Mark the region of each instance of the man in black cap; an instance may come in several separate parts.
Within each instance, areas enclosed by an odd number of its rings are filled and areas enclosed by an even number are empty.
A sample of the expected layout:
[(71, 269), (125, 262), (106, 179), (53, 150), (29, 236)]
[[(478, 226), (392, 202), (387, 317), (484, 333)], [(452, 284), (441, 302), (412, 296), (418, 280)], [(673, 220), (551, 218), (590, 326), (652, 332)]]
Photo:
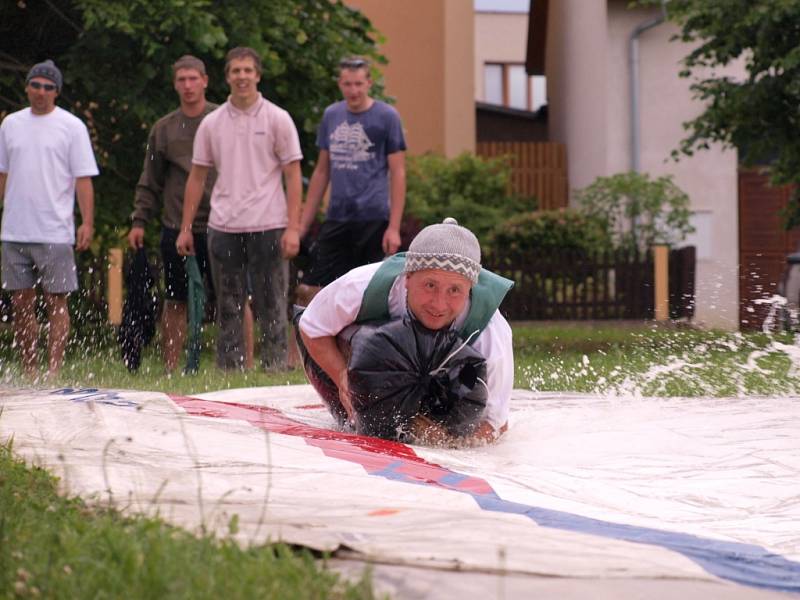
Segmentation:
[[(57, 373), (61, 366), (70, 327), (70, 320), (67, 308), (67, 294), (78, 288), (73, 249), (87, 250), (93, 236), (94, 195), (91, 177), (99, 174), (87, 129), (77, 117), (54, 105), (63, 82), (62, 73), (50, 59), (33, 66), (26, 78), (26, 91), (31, 107), (9, 114), (0, 125), (0, 200), (4, 205), (0, 238), (2, 242), (2, 288), (12, 292), (15, 339), (21, 350), (24, 369), (29, 375), (36, 372), (38, 327), (35, 312), (37, 282), (42, 287), (49, 322), (48, 337), (49, 375)], [(76, 194), (82, 219), (76, 234), (73, 216)]]

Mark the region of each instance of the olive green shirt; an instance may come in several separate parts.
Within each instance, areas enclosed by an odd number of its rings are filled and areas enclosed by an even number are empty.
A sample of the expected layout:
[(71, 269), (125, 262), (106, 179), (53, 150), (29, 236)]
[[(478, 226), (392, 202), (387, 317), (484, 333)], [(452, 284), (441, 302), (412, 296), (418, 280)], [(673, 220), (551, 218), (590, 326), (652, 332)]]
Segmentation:
[[(142, 172), (136, 187), (133, 212), (131, 218), (133, 225), (143, 227), (152, 219), (161, 215), (162, 224), (168, 228), (179, 229), (181, 224), (185, 186), (192, 164), (193, 141), (200, 123), (205, 116), (217, 108), (216, 104), (207, 102), (203, 113), (196, 117), (188, 117), (179, 109), (163, 117), (156, 122), (149, 135)], [(216, 177), (216, 172), (212, 170), (206, 181), (204, 193), (193, 224), (193, 232), (206, 233), (210, 198)]]

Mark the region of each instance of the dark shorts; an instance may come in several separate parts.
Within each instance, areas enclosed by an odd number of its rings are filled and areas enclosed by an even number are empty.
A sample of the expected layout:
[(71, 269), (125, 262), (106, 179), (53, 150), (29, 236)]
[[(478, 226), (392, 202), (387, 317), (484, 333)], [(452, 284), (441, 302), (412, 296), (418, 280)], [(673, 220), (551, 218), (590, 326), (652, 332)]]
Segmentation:
[(323, 287), (356, 267), (383, 260), (384, 254), (382, 247), (383, 236), (388, 224), (384, 219), (379, 221), (341, 222), (335, 221), (325, 221), (322, 225), (318, 236), (310, 248), (310, 262), (301, 279), (301, 283), (312, 286)]
[[(163, 264), (165, 298), (172, 301), (185, 302), (188, 296), (188, 280), (185, 268), (186, 259), (177, 253), (176, 244), (179, 230), (164, 227), (161, 234), (160, 247)], [(208, 294), (213, 297), (213, 286), (207, 251), (207, 235), (194, 233), (194, 247), (199, 268), (201, 273), (208, 283), (210, 289)]]

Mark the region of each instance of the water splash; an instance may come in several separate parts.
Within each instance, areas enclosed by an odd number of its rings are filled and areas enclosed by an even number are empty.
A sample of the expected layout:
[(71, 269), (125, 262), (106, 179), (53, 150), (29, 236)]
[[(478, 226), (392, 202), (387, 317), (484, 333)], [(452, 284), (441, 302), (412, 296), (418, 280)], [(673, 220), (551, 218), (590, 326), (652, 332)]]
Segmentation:
[[(770, 312), (762, 333), (718, 332), (703, 332), (686, 328), (669, 330), (656, 328), (633, 335), (617, 344), (608, 341), (606, 350), (597, 350), (589, 354), (559, 353), (538, 360), (518, 374), (515, 387), (529, 389), (535, 392), (578, 392), (613, 398), (675, 397), (741, 397), (757, 395), (787, 396), (800, 394), (800, 335), (786, 331), (786, 323), (797, 322), (797, 314), (783, 297), (775, 296), (758, 303), (770, 305)], [(590, 332), (586, 339), (591, 342)]]

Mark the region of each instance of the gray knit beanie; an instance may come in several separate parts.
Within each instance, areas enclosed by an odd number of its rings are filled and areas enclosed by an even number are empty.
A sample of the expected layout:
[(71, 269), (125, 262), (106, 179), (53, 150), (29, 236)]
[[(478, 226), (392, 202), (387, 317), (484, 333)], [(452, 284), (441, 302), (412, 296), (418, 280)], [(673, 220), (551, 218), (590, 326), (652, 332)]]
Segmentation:
[(442, 223), (425, 227), (412, 241), (406, 254), (405, 266), (404, 271), (408, 273), (430, 269), (437, 269), (457, 273), (467, 278), (474, 283), (477, 282), (481, 267), (480, 261), (481, 257), (480, 245), (475, 235), (469, 230), (459, 225), (454, 218), (446, 218)]
[(29, 72), (26, 78), (26, 84), (30, 82), (30, 80), (36, 77), (41, 77), (51, 80), (56, 85), (57, 91), (60, 91), (62, 86), (63, 80), (61, 73), (52, 60), (48, 59), (43, 62), (34, 65)]

